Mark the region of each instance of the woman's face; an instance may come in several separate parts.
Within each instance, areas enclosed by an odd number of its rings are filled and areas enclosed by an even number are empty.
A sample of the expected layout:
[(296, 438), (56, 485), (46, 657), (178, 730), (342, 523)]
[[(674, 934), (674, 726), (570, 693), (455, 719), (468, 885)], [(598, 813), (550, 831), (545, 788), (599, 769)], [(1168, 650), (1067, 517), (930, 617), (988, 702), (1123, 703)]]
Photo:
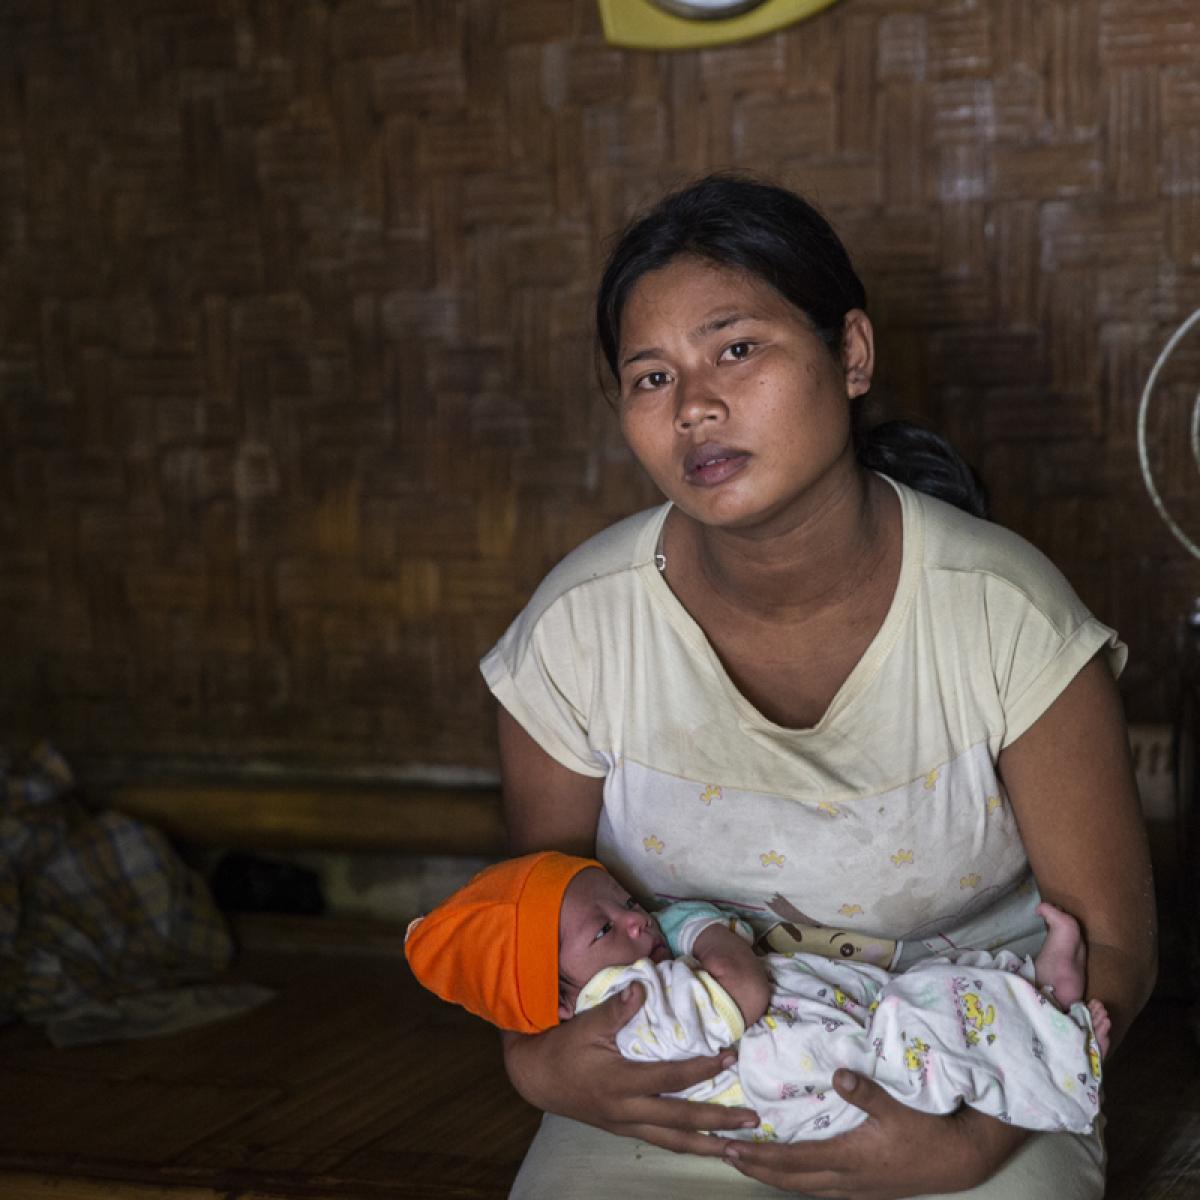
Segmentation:
[(855, 471), (850, 430), (850, 399), (869, 388), (873, 349), (870, 322), (859, 309), (847, 314), (841, 362), (835, 360), (801, 313), (770, 286), (747, 273), (683, 256), (640, 278), (622, 311), (618, 359), (621, 427), (632, 451), (663, 493), (685, 512), (704, 525), (743, 529), (788, 513), (803, 514), (806, 498), (814, 499), (833, 478)]

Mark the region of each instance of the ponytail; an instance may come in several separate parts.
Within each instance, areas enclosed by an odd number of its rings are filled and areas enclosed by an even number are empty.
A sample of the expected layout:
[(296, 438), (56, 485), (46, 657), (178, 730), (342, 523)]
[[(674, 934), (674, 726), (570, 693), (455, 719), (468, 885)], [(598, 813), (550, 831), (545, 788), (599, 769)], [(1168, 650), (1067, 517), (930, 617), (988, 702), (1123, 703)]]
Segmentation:
[(975, 471), (943, 437), (929, 429), (909, 422), (894, 420), (885, 422), (855, 434), (856, 457), (861, 466), (881, 473), (916, 490), (943, 500), (977, 517), (986, 518), (988, 510), (987, 494)]

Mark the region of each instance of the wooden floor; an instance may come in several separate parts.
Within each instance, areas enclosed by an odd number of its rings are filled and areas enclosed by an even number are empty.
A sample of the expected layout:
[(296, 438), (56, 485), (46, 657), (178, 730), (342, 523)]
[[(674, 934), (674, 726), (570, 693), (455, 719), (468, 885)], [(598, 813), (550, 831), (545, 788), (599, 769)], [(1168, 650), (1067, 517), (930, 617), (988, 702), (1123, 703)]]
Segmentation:
[[(0, 1200), (218, 1200), (411, 1197), (415, 1200), (499, 1200), (504, 1197), (538, 1117), (512, 1093), (502, 1072), (496, 1035), (483, 1024), (434, 1000), (414, 984), (395, 947), (379, 946), (374, 953), (257, 953), (246, 957), (242, 974), (280, 989), (276, 1000), (254, 1012), (202, 1029), (154, 1040), (56, 1052), (32, 1028), (12, 1026), (0, 1031)], [(1185, 1004), (1158, 999), (1139, 1023), (1108, 1075), (1109, 1200), (1183, 1200), (1200, 1196), (1200, 1058)]]
[[(185, 1196), (222, 1196), (414, 1198), (484, 1200), (505, 1196), (539, 1117), (512, 1092), (503, 1073), (495, 1030), (430, 996), (414, 982), (397, 948), (370, 954), (252, 954), (239, 973), (279, 991), (263, 1008), (211, 1026), (158, 1039), (69, 1050), (52, 1050), (38, 1031), (16, 1026), (0, 1031), (0, 1196), (4, 1199)], [(31, 1174), (101, 1181), (91, 1190), (36, 1190)], [(99, 1186), (106, 1180), (153, 1186), (150, 1191)]]

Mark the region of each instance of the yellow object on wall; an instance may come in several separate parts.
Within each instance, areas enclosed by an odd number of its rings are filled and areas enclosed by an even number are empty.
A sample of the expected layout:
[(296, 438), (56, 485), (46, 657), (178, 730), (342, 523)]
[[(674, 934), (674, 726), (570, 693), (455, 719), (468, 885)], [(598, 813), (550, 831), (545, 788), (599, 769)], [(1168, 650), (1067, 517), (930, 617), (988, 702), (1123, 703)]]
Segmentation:
[(699, 48), (746, 40), (765, 35), (829, 7), (835, 0), (769, 0), (743, 15), (717, 19), (691, 18), (672, 15), (649, 0), (598, 0), (605, 36), (611, 44), (633, 49), (664, 50)]

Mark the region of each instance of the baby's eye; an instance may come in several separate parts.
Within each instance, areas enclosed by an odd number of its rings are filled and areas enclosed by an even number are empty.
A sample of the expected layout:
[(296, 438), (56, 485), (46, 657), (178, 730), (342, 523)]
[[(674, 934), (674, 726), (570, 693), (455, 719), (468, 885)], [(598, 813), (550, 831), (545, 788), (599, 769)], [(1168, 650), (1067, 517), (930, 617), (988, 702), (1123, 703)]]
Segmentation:
[(722, 359), (731, 359), (735, 361), (741, 361), (745, 359), (752, 353), (754, 346), (753, 342), (745, 341), (739, 341), (725, 348), (721, 356)]
[(598, 931), (592, 941), (597, 941), (603, 938), (612, 928), (612, 922), (605, 922)]
[(638, 907), (638, 901), (633, 897), (631, 896), (626, 899), (625, 907), (628, 911)]

